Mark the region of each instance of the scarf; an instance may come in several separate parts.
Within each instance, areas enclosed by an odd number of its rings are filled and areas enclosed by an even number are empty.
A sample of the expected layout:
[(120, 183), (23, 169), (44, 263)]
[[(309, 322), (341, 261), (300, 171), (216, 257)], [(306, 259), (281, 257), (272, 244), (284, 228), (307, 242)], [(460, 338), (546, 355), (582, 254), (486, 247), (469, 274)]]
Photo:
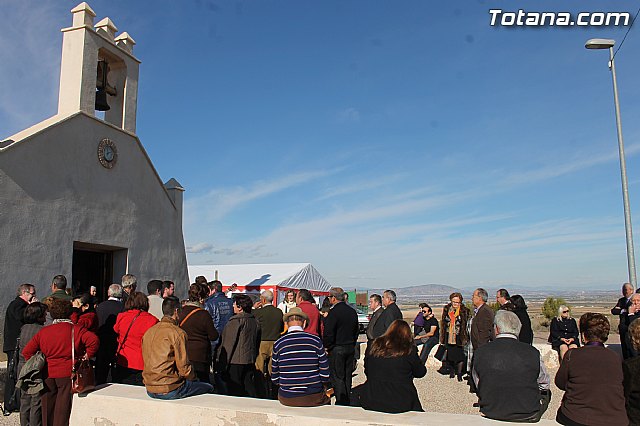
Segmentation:
[(459, 316), (460, 312), (460, 306), (455, 311), (452, 309), (449, 310), (448, 315), (450, 320), (449, 325), (448, 341), (447, 343), (451, 345), (456, 345), (456, 339), (457, 335), (456, 330), (456, 320)]

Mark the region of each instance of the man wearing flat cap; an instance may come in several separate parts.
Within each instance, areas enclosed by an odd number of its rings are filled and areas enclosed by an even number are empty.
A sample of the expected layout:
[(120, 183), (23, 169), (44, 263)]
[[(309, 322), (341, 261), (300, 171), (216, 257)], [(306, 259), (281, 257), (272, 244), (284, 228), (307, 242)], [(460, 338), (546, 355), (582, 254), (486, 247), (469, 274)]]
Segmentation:
[(330, 399), (326, 394), (325, 390), (329, 382), (329, 363), (322, 341), (319, 337), (304, 331), (304, 329), (310, 317), (298, 307), (293, 307), (284, 316), (284, 322), (288, 325), (287, 333), (276, 341), (274, 345), (272, 359), (272, 374), (271, 378), (275, 385), (279, 385), (278, 398), (283, 405), (290, 406), (317, 406), (330, 404)]

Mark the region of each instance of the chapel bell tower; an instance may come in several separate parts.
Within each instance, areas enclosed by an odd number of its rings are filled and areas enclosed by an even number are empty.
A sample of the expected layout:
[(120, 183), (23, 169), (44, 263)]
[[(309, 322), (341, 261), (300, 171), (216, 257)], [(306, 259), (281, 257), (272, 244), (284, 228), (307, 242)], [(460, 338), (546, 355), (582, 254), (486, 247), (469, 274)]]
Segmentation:
[(81, 111), (94, 116), (97, 111), (104, 111), (104, 120), (135, 135), (139, 66), (140, 62), (133, 54), (134, 41), (125, 31), (116, 37), (117, 28), (108, 17), (103, 19), (94, 25), (95, 13), (87, 3), (83, 2), (71, 10), (73, 18), (71, 27), (62, 29), (63, 35), (63, 42), (58, 109), (58, 114), (71, 114)]

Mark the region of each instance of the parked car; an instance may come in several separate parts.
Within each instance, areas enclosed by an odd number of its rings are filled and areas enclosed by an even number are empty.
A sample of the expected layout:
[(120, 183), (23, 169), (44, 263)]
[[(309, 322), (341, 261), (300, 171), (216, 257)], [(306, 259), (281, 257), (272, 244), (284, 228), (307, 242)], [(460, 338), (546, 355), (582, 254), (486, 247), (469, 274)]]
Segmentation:
[(358, 315), (359, 333), (361, 334), (365, 333), (368, 326), (369, 325), (370, 315), (368, 315), (368, 308), (365, 308), (354, 305), (351, 305), (356, 311)]

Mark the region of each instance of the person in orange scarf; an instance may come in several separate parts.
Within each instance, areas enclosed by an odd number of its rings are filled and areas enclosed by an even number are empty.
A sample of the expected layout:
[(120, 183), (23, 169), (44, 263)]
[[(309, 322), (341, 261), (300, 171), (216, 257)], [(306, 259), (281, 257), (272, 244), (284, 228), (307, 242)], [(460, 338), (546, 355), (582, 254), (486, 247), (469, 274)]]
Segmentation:
[(454, 292), (449, 297), (450, 303), (445, 306), (443, 310), (441, 328), (442, 326), (441, 342), (446, 348), (446, 357), (443, 361), (443, 367), (438, 371), (444, 374), (448, 373), (451, 379), (457, 374), (458, 381), (462, 381), (466, 359), (464, 348), (469, 339), (467, 326), (470, 316), (470, 312), (468, 308), (462, 304), (463, 298), (460, 293)]

